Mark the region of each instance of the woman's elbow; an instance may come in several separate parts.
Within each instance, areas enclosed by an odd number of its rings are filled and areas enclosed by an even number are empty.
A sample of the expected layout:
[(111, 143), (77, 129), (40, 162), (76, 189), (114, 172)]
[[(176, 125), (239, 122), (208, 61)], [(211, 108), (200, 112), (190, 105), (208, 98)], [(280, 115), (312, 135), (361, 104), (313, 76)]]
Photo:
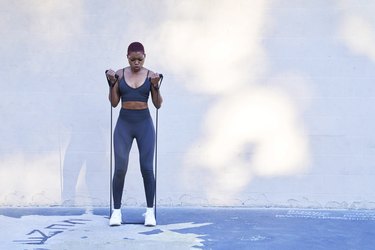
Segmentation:
[(162, 105), (162, 102), (164, 101), (160, 100), (158, 102), (154, 103), (155, 107), (158, 109), (160, 109)]
[(117, 106), (119, 102), (120, 101), (115, 100), (111, 100), (109, 97), (109, 100), (111, 104), (111, 106), (115, 108), (116, 106), (117, 108)]

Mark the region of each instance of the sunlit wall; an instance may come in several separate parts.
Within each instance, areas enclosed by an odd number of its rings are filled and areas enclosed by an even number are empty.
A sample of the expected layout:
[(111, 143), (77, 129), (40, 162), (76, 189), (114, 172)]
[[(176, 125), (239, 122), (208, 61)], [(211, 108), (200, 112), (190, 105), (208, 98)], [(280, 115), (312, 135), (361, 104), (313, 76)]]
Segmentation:
[[(158, 205), (219, 205), (269, 207), (360, 208), (374, 208), (374, 138), (372, 130), (374, 124), (375, 32), (375, 4), (371, 1), (349, 1), (223, 0), (100, 1), (74, 0), (2, 0), (0, 4), (0, 53), (1, 59), (0, 80), (0, 206), (108, 206), (110, 174), (110, 108), (104, 71), (109, 68), (118, 69), (127, 66), (126, 48), (131, 41), (141, 41), (145, 46), (147, 56), (145, 66), (165, 76), (162, 88), (164, 103), (159, 113), (157, 199)], [(145, 201), (136, 145), (134, 141), (123, 197), (123, 205), (144, 206)], [(113, 126), (119, 111), (118, 107), (113, 110)], [(155, 108), (150, 109), (155, 117)]]

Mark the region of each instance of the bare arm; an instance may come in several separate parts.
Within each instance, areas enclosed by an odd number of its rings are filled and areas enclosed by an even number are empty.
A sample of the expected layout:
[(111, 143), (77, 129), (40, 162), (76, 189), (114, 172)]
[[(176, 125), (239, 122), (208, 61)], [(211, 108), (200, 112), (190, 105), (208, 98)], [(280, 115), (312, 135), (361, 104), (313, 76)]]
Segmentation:
[(160, 108), (163, 101), (163, 99), (160, 93), (160, 87), (159, 83), (160, 81), (160, 77), (158, 73), (154, 73), (152, 72), (150, 76), (151, 80), (151, 91), (152, 101), (155, 107), (158, 109)]
[(120, 101), (119, 81), (119, 79), (122, 77), (118, 74), (121, 73), (121, 70), (119, 70), (115, 73), (119, 76), (117, 80), (115, 77), (115, 75), (114, 71), (110, 70), (107, 71), (107, 76), (110, 81), (112, 87), (109, 87), (109, 100), (112, 106), (115, 107), (117, 106)]
[(155, 107), (158, 109), (160, 108), (163, 101), (163, 99), (160, 93), (160, 89), (156, 89), (156, 88), (152, 86), (151, 89), (152, 101)]
[(111, 89), (110, 87), (109, 94), (109, 101), (110, 101), (112, 106), (115, 107), (117, 106), (120, 100), (120, 95), (118, 86), (118, 82), (116, 82), (114, 86)]

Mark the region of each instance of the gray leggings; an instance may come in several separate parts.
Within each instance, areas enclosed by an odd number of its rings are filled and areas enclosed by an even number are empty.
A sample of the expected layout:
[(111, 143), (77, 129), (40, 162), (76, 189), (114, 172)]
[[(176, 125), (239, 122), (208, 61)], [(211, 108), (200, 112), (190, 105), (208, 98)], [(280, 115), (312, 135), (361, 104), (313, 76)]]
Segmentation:
[(153, 207), (153, 204), (155, 192), (155, 182), (153, 168), (153, 163), (155, 140), (155, 129), (148, 109), (140, 110), (130, 110), (122, 108), (114, 131), (114, 146), (115, 168), (113, 179), (113, 192), (114, 208), (117, 209), (121, 208), (121, 201), (123, 192), (125, 176), (127, 171), (129, 158), (129, 153), (132, 145), (133, 139), (136, 139), (138, 147), (140, 160), (140, 166), (143, 179), (146, 198), (147, 203), (147, 207)]

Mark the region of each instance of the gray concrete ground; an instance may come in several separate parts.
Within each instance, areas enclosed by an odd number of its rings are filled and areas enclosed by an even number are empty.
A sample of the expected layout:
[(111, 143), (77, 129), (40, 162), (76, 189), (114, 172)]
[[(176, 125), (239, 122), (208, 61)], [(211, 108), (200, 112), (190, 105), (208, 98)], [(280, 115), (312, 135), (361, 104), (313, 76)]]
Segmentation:
[(54, 249), (148, 249), (156, 250), (165, 249), (299, 249), (375, 249), (375, 211), (363, 210), (311, 210), (289, 209), (259, 209), (237, 208), (203, 208), (176, 207), (172, 208), (158, 208), (157, 213), (158, 226), (154, 227), (146, 227), (142, 225), (144, 208), (127, 208), (123, 209), (124, 224), (117, 227), (108, 227), (108, 208), (97, 208), (89, 210), (78, 208), (0, 208), (1, 237), (0, 241), (1, 249), (43, 250)]

